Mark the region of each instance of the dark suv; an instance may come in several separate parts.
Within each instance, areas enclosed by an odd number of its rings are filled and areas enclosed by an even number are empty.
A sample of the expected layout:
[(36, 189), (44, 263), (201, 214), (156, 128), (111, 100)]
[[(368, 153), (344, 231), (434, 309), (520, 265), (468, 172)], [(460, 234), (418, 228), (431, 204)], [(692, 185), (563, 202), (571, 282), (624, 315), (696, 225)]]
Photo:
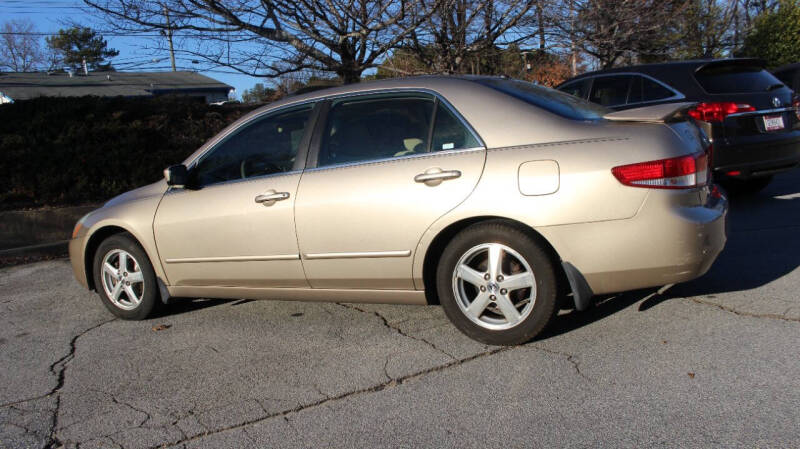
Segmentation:
[(800, 63), (793, 63), (795, 64), (784, 65), (772, 71), (773, 75), (781, 81), (787, 86), (793, 89), (796, 93), (800, 93)]
[(558, 89), (610, 108), (620, 110), (673, 102), (698, 102), (689, 112), (713, 141), (712, 165), (715, 178), (734, 191), (757, 191), (768, 184), (773, 174), (790, 169), (800, 164), (800, 103), (792, 90), (764, 69), (764, 62), (757, 59), (726, 59), (722, 60), (696, 60), (624, 67), (587, 73), (562, 83)]

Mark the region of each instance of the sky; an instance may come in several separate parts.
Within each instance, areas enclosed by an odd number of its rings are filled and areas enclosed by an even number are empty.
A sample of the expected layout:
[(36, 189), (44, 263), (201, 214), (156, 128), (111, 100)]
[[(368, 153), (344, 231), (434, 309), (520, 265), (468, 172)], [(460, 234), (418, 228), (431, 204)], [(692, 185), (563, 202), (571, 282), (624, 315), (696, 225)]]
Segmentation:
[[(96, 18), (87, 13), (84, 3), (79, 0), (0, 0), (0, 24), (9, 20), (25, 18), (33, 22), (36, 29), (39, 33), (55, 34), (59, 29), (68, 27), (71, 22), (94, 28), (102, 28), (96, 22)], [(157, 37), (120, 36), (104, 34), (109, 47), (119, 51), (119, 55), (110, 61), (118, 71), (166, 71), (171, 70), (168, 51), (154, 50), (158, 44)], [(195, 71), (230, 85), (236, 89), (235, 96), (240, 99), (242, 91), (250, 88), (256, 83), (272, 84), (271, 80), (233, 73), (228, 68), (211, 68), (207, 66), (195, 64), (188, 58), (177, 56), (178, 70), (188, 70)], [(46, 45), (42, 36), (42, 46)]]

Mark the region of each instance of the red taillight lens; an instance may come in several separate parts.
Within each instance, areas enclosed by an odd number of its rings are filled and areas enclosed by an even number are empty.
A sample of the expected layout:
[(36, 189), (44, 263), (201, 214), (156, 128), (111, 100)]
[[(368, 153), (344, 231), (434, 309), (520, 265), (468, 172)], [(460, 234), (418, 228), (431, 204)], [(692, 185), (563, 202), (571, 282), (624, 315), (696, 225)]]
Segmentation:
[(691, 155), (668, 159), (638, 163), (615, 167), (611, 170), (613, 174), (622, 184), (635, 187), (670, 189), (690, 188), (705, 185), (708, 179), (708, 156), (705, 152)]
[(692, 109), (688, 111), (689, 115), (697, 120), (709, 122), (722, 122), (728, 115), (743, 112), (749, 112), (757, 110), (753, 106), (746, 104), (730, 102), (719, 102), (717, 103), (701, 103)]
[(795, 110), (795, 114), (800, 121), (800, 95), (794, 97), (793, 102), (793, 106)]

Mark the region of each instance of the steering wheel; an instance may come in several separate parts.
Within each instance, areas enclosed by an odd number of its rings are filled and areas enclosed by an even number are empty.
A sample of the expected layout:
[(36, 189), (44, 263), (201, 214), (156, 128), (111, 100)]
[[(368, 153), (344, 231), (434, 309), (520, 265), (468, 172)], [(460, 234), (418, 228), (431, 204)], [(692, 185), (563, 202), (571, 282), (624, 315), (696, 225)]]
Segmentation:
[(282, 170), (273, 162), (269, 160), (263, 155), (253, 155), (242, 160), (240, 164), (240, 174), (243, 179), (258, 175), (263, 175), (281, 172)]

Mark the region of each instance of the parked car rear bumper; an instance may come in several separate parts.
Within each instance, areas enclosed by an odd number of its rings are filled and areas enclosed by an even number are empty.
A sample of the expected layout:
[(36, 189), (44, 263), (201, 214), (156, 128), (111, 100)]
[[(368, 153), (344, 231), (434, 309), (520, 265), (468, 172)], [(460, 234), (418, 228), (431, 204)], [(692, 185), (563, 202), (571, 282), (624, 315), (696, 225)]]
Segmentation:
[(561, 249), (557, 248), (563, 260), (573, 265), (582, 275), (594, 294), (617, 292), (684, 282), (698, 277), (706, 273), (724, 247), (727, 239), (726, 223), (728, 206), (727, 199), (721, 195), (711, 195), (709, 187), (692, 192), (651, 191), (637, 215), (631, 219), (578, 225), (569, 225), (569, 229), (544, 231), (552, 236), (554, 231), (561, 235), (569, 236), (568, 241), (561, 241), (556, 234), (554, 241), (560, 243)]
[(800, 165), (800, 130), (780, 137), (753, 143), (748, 142), (730, 145), (719, 145), (715, 144), (713, 156), (714, 177), (718, 180), (729, 178), (744, 179), (769, 175), (789, 170)]

